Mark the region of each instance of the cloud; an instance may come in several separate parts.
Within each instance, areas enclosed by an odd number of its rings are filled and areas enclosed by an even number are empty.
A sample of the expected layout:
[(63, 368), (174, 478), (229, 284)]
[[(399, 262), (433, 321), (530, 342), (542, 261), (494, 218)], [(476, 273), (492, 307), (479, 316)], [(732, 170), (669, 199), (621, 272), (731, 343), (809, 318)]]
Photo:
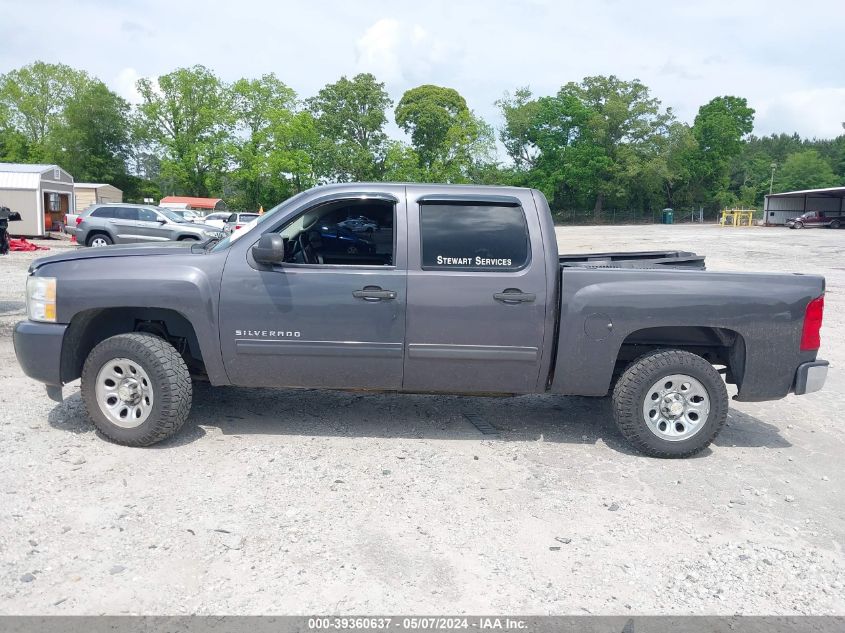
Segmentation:
[(370, 25), (356, 42), (356, 67), (361, 72), (370, 72), (386, 83), (403, 85), (415, 83), (429, 83), (437, 81), (437, 77), (442, 75), (446, 62), (461, 55), (457, 47), (435, 37), (422, 25), (415, 23), (409, 23), (392, 18), (383, 18)]
[(763, 134), (798, 131), (801, 135), (822, 138), (834, 137), (843, 134), (843, 122), (845, 122), (845, 88), (820, 88), (780, 93), (752, 105), (757, 109), (756, 131)]
[(140, 94), (137, 90), (137, 81), (142, 77), (135, 68), (127, 67), (120, 70), (111, 83), (112, 88), (122, 97), (131, 103), (136, 104), (140, 102), (141, 98)]

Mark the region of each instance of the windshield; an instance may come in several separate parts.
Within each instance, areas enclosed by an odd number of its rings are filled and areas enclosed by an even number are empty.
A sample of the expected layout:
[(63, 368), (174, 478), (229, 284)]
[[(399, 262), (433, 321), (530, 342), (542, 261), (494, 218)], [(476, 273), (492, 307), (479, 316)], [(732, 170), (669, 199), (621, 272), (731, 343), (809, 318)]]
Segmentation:
[(181, 216), (169, 209), (161, 207), (157, 207), (156, 210), (167, 218), (171, 221), (178, 223), (185, 223), (186, 221)]
[(211, 252), (223, 250), (248, 233), (255, 231), (258, 227), (263, 225), (277, 216), (281, 212), (285, 211), (288, 207), (304, 196), (308, 192), (300, 192), (261, 215), (255, 220), (247, 224), (241, 229), (230, 234), (224, 239), (216, 243)]

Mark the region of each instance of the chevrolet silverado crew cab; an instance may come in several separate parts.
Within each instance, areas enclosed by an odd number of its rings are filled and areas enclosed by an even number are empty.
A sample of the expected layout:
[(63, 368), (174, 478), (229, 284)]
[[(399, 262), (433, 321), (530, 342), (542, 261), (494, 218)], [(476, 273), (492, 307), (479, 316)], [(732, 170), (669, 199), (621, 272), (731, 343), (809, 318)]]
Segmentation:
[[(402, 184), (345, 184), (319, 187), (294, 196), (225, 239), (197, 244), (125, 245), (63, 253), (33, 261), (27, 284), (28, 318), (16, 325), (13, 342), (24, 373), (46, 384), (49, 397), (61, 402), (63, 385), (81, 377), (82, 398), (96, 427), (112, 441), (133, 446), (151, 445), (178, 432), (191, 407), (192, 379), (223, 385), (490, 395), (542, 393), (601, 397), (612, 393), (613, 413), (620, 432), (641, 452), (660, 457), (686, 457), (704, 449), (722, 429), (729, 408), (725, 382), (736, 385), (738, 401), (762, 401), (821, 389), (829, 363), (818, 359), (825, 282), (821, 276), (704, 271), (703, 256), (675, 251), (560, 256), (548, 203), (539, 191), (521, 188)], [(380, 228), (362, 239), (341, 225), (363, 215)]]

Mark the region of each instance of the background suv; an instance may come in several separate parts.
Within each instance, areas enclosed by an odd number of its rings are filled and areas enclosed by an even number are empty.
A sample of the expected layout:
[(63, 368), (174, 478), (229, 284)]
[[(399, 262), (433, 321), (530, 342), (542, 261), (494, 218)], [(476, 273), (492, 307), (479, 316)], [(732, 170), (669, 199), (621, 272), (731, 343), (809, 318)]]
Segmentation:
[(78, 243), (85, 246), (98, 247), (113, 244), (191, 240), (200, 241), (222, 237), (220, 230), (214, 227), (188, 222), (169, 209), (146, 205), (135, 205), (116, 203), (93, 205), (86, 210), (78, 217), (75, 235)]

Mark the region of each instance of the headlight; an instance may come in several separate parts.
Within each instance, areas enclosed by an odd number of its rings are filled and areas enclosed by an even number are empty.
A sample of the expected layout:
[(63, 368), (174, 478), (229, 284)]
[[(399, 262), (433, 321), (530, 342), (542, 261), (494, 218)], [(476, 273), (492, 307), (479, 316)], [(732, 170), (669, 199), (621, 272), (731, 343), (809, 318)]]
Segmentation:
[(27, 315), (30, 320), (48, 322), (56, 322), (56, 279), (48, 277), (30, 276), (27, 280)]
[(206, 237), (213, 238), (218, 238), (216, 239), (222, 238), (222, 233), (219, 231), (210, 231), (204, 230), (202, 234)]

